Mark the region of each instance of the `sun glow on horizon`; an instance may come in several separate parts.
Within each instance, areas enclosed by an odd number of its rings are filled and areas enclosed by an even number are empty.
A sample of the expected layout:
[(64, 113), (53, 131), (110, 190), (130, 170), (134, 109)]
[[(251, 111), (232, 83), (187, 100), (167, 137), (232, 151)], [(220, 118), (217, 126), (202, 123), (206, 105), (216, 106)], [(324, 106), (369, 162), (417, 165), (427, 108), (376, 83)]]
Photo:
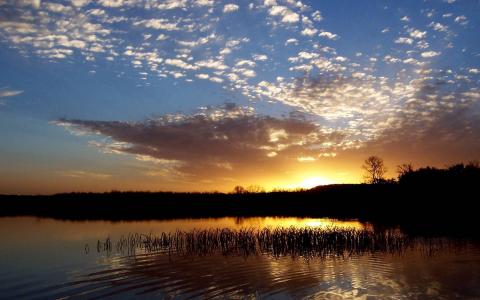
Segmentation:
[(324, 177), (308, 177), (296, 182), (296, 183), (284, 185), (284, 188), (289, 189), (299, 189), (297, 188), (308, 189), (313, 188), (317, 186), (333, 184), (336, 182), (332, 180)]
[(311, 177), (304, 179), (300, 184), (299, 183), (300, 187), (308, 189), (311, 188), (322, 185), (326, 185), (334, 183), (333, 182), (333, 181), (326, 178), (320, 177)]

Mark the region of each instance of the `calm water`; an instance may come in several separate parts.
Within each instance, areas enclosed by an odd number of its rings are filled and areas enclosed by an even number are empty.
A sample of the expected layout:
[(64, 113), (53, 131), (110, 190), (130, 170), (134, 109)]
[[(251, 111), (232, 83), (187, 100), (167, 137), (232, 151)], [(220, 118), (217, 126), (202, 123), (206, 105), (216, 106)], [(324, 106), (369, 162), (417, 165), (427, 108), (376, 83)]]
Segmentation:
[(317, 299), (430, 299), (480, 299), (480, 246), (470, 243), (459, 248), (435, 247), (435, 255), (430, 256), (416, 248), (410, 248), (401, 253), (387, 253), (376, 251), (342, 257), (335, 256), (323, 258), (309, 257), (274, 256), (267, 252), (250, 255), (224, 255), (220, 253), (211, 253), (207, 255), (191, 255), (169, 251), (158, 251), (150, 252), (139, 249), (134, 255), (114, 250), (97, 252), (97, 242), (110, 238), (114, 245), (122, 236), (131, 233), (146, 233), (159, 234), (178, 230), (189, 231), (195, 229), (228, 228), (238, 230), (245, 228), (307, 227), (329, 230), (333, 227), (362, 230), (373, 230), (370, 226), (354, 221), (345, 222), (325, 219), (271, 218), (232, 218), (189, 220), (127, 222), (107, 222), (103, 221), (73, 222), (31, 218), (0, 218), (0, 298), (11, 299), (75, 298), (86, 299), (107, 297), (129, 299), (134, 296), (148, 298), (257, 298), (290, 299), (306, 298)]

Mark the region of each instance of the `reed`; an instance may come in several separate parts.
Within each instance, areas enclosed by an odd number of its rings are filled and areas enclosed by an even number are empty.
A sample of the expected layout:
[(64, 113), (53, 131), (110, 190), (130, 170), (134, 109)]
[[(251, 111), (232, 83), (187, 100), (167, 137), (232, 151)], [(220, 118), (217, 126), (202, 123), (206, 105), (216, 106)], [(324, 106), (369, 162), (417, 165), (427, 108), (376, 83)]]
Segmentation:
[(440, 239), (413, 238), (395, 229), (376, 231), (365, 229), (352, 229), (335, 227), (327, 228), (314, 228), (310, 227), (300, 228), (280, 228), (246, 229), (237, 229), (221, 228), (185, 231), (163, 232), (159, 234), (151, 234), (132, 233), (122, 236), (114, 243), (108, 238), (97, 243), (97, 252), (111, 252), (114, 247), (118, 253), (133, 255), (139, 252), (143, 253), (164, 252), (191, 255), (206, 255), (220, 253), (224, 255), (241, 255), (246, 256), (264, 254), (271, 255), (275, 257), (287, 256), (298, 257), (346, 257), (368, 253), (381, 252), (401, 255), (410, 248), (417, 248), (428, 255), (434, 254), (437, 250), (453, 246)]

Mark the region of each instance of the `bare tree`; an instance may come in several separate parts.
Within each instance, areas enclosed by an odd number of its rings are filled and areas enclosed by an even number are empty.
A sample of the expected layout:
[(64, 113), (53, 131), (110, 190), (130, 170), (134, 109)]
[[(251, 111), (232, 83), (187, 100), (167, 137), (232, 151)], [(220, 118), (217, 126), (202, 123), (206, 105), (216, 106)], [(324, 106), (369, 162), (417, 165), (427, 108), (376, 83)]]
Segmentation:
[(366, 175), (364, 177), (365, 179), (368, 183), (377, 184), (382, 182), (386, 180), (385, 179), (384, 177), (386, 172), (387, 172), (387, 168), (385, 167), (383, 159), (377, 156), (369, 156), (365, 161), (363, 166), (362, 164), (362, 168), (366, 171)]
[(234, 187), (233, 193), (236, 194), (242, 194), (246, 193), (246, 191), (244, 187), (239, 185), (238, 185)]
[(410, 163), (405, 163), (407, 164), (402, 164), (397, 166), (397, 171), (399, 178), (405, 175), (414, 171), (414, 168), (412, 164)]
[(247, 187), (246, 190), (249, 193), (265, 193), (265, 189), (262, 187), (258, 185), (251, 185)]

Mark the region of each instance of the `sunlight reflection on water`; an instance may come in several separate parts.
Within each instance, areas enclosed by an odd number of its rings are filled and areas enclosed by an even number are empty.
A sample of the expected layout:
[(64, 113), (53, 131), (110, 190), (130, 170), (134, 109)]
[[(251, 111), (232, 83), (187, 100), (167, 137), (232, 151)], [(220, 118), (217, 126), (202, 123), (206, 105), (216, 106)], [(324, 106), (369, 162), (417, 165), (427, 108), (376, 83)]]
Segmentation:
[(437, 251), (435, 256), (426, 256), (413, 247), (402, 254), (371, 252), (346, 257), (329, 257), (325, 258), (280, 256), (274, 257), (265, 252), (249, 256), (214, 253), (192, 256), (179, 253), (161, 251), (134, 255), (91, 251), (87, 255), (84, 250), (85, 244), (95, 245), (99, 239), (110, 237), (114, 240), (125, 234), (136, 232), (157, 233), (179, 230), (226, 228), (237, 230), (244, 228), (275, 228), (279, 226), (286, 228), (340, 228), (360, 230), (373, 230), (372, 226), (356, 221), (341, 221), (328, 219), (284, 218), (237, 218), (128, 222), (109, 222), (103, 221), (73, 222), (31, 218), (0, 218), (0, 233), (6, 243), (2, 243), (0, 249), (0, 298), (103, 298), (109, 296), (113, 298), (129, 299), (134, 296), (148, 298), (283, 298), (287, 299), (310, 298), (339, 299), (344, 298), (410, 298), (426, 299), (476, 298), (480, 297), (480, 248), (475, 243), (449, 252), (443, 248)]

